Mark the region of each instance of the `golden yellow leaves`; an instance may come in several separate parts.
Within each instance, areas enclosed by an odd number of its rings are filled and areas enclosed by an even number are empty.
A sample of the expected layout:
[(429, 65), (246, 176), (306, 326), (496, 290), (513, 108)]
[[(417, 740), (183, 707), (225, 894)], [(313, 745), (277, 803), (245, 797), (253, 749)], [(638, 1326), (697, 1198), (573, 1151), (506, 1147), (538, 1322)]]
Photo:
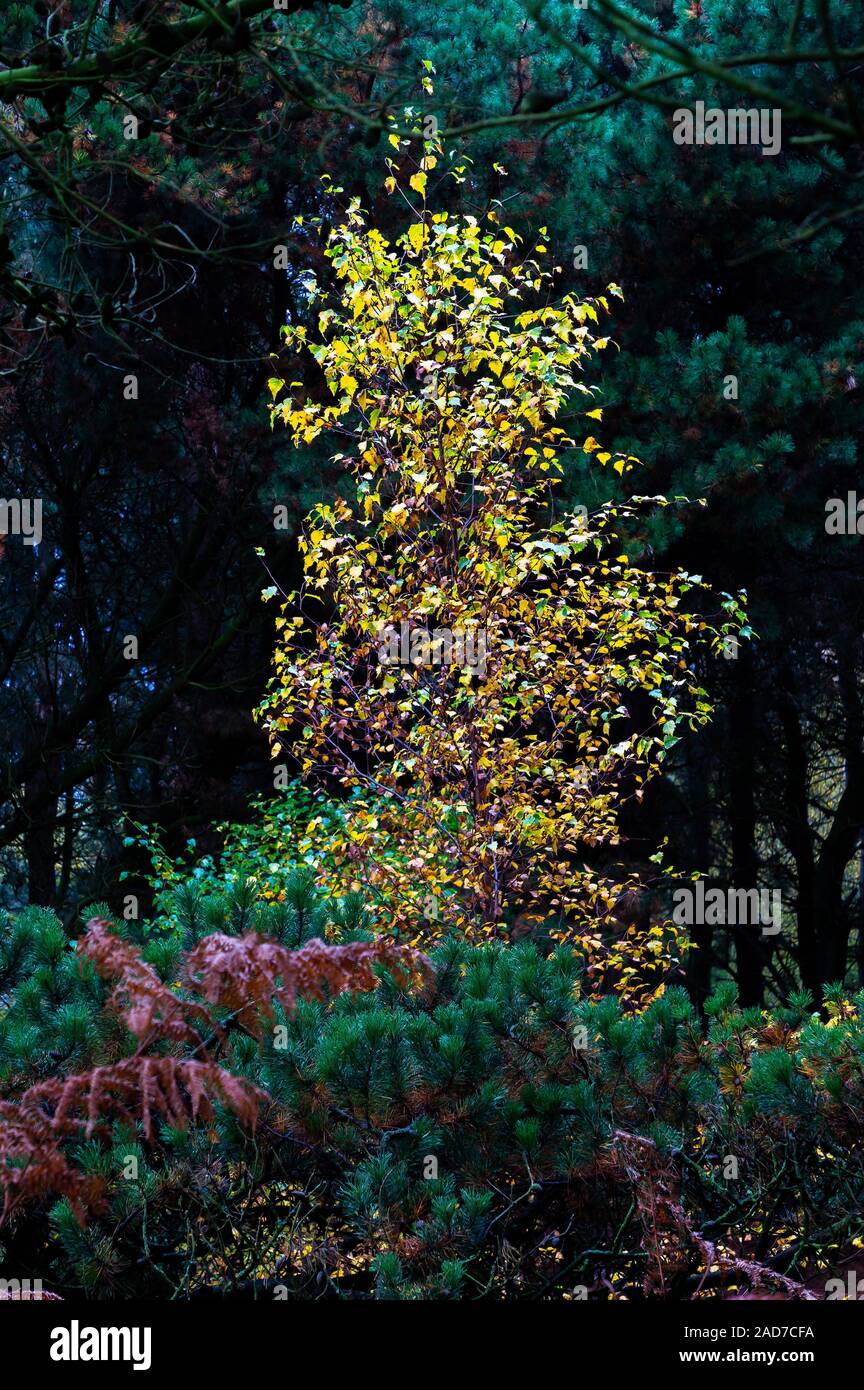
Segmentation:
[[(514, 230), (424, 210), (392, 248), (366, 222), (355, 201), (327, 247), (337, 284), (330, 306), (317, 316), (321, 341), (310, 346), (336, 403), (273, 406), (300, 444), (335, 426), (352, 441), (345, 460), (357, 483), (357, 501), (316, 509), (303, 542), (307, 587), (317, 601), (305, 628), (280, 626), (276, 673), (261, 711), (272, 732), (301, 728), (301, 765), (337, 775), (350, 800), (339, 829), (328, 826), (326, 852), (346, 879), (363, 883), (385, 922), (415, 936), (434, 936), (454, 927), (480, 938), (503, 932), (517, 907), (554, 920), (562, 937), (585, 930), (599, 980), (606, 948), (597, 926), (615, 905), (615, 882), (592, 876), (580, 861), (587, 845), (612, 850), (620, 843), (621, 781), (641, 790), (660, 767), (662, 740), (621, 730), (628, 690), (649, 691), (664, 722), (705, 721), (708, 702), (689, 707), (679, 667), (689, 630), (674, 581), (661, 588), (615, 552), (612, 508), (538, 529), (536, 519), (574, 441), (556, 421), (576, 389), (593, 400), (596, 390), (578, 378), (592, 348), (601, 299), (524, 309), (517, 301), (549, 275), (532, 260), (518, 261)], [(382, 629), (404, 625), (424, 632), (482, 629), (487, 654), (483, 672), (423, 657), (414, 662), (382, 656)], [(677, 942), (651, 935), (609, 955), (632, 995), (646, 983), (656, 992)], [(582, 453), (622, 473), (636, 459), (614, 455), (589, 435)], [(428, 148), (407, 184), (424, 199), (437, 158)], [(591, 404), (584, 417), (601, 422), (603, 409)], [(290, 342), (303, 351), (304, 337), (292, 330)]]
[(428, 241), (428, 229), (423, 223), (412, 223), (408, 230), (408, 239), (413, 250), (419, 254)]

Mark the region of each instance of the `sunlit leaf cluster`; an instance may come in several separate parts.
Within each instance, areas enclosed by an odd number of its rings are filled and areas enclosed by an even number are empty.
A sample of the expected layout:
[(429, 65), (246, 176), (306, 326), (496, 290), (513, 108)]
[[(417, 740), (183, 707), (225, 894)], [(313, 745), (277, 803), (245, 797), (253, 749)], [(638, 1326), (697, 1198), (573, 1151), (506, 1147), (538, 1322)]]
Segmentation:
[[(684, 597), (702, 581), (686, 574), (651, 574), (629, 559), (615, 535), (616, 518), (666, 498), (634, 498), (628, 506), (560, 512), (554, 490), (576, 450), (623, 475), (639, 461), (604, 448), (593, 435), (603, 414), (587, 376), (592, 356), (607, 347), (608, 298), (554, 300), (555, 273), (542, 240), (526, 250), (495, 204), (483, 218), (431, 210), (431, 183), (464, 178), (466, 168), (431, 141), (413, 142), (394, 134), (386, 187), (411, 205), (411, 221), (394, 244), (383, 238), (354, 199), (327, 242), (336, 290), (318, 295), (317, 334), (298, 323), (285, 328), (288, 345), (316, 360), (323, 382), (317, 397), (278, 376), (271, 379), (272, 416), (302, 449), (326, 431), (341, 447), (336, 457), (353, 476), (357, 495), (322, 503), (310, 514), (301, 539), (305, 581), (280, 607), (274, 677), (260, 710), (277, 755), (292, 750), (306, 779), (334, 778), (354, 797), (344, 830), (343, 862), (386, 908), (390, 924), (420, 936), (455, 926), (472, 936), (500, 934), (515, 915), (554, 922), (553, 935), (579, 935), (592, 952), (622, 890), (621, 813), (627, 799), (639, 800), (683, 728), (704, 724), (711, 708), (694, 675), (690, 643), (713, 636)], [(483, 634), (485, 661), (441, 660), (441, 633)], [(425, 633), (421, 659), (392, 659), (382, 636), (390, 630)], [(659, 970), (668, 953), (656, 940), (642, 943), (641, 956)]]

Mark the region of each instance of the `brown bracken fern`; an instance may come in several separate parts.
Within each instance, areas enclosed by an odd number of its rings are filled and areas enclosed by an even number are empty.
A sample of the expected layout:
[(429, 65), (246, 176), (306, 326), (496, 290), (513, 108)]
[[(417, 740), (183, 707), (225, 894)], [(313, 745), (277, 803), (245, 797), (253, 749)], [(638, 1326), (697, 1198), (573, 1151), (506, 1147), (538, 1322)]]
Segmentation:
[(118, 937), (108, 920), (93, 917), (78, 944), (79, 955), (90, 960), (100, 977), (117, 982), (109, 995), (108, 1006), (120, 1014), (131, 1033), (142, 1043), (160, 1038), (200, 1045), (202, 1040), (190, 1020), (193, 1016), (204, 1024), (205, 1029), (212, 1029), (213, 1021), (202, 1006), (180, 999), (159, 978), (154, 969), (142, 959), (135, 947)]
[[(15, 1100), (0, 1100), (0, 1186), (5, 1197), (0, 1221), (23, 1202), (55, 1194), (67, 1197), (79, 1217), (99, 1206), (103, 1181), (74, 1168), (64, 1150), (63, 1143), (107, 1136), (116, 1121), (140, 1124), (146, 1142), (154, 1139), (154, 1120), (180, 1129), (199, 1120), (210, 1120), (218, 1103), (251, 1129), (267, 1093), (218, 1064), (207, 1048), (225, 1043), (225, 1031), (204, 1005), (181, 997), (164, 984), (132, 945), (116, 936), (109, 921), (93, 918), (77, 948), (103, 978), (116, 980), (107, 1005), (120, 1014), (139, 1046), (134, 1055), (79, 1074), (47, 1079), (28, 1088)], [(206, 938), (187, 956), (184, 978), (210, 1004), (229, 1009), (244, 1027), (260, 1035), (262, 1019), (272, 1019), (274, 999), (291, 1013), (299, 995), (320, 999), (343, 992), (367, 990), (377, 986), (376, 965), (385, 965), (403, 984), (425, 977), (427, 962), (418, 952), (386, 940), (332, 946), (315, 939), (294, 953), (252, 932), (238, 939), (218, 934)], [(161, 1055), (146, 1055), (147, 1046), (163, 1044)], [(197, 1056), (174, 1055), (185, 1045)]]
[(37, 1109), (31, 1111), (26, 1104), (26, 1091), (20, 1102), (0, 1101), (0, 1184), (4, 1190), (3, 1221), (20, 1203), (53, 1194), (66, 1196), (80, 1218), (85, 1207), (98, 1209), (101, 1184), (97, 1179), (71, 1167), (62, 1151), (49, 1118)]
[(244, 1025), (260, 1033), (261, 1019), (273, 1020), (273, 1000), (278, 1000), (289, 1014), (294, 1012), (298, 996), (320, 999), (343, 992), (371, 990), (378, 982), (374, 966), (385, 965), (401, 985), (425, 979), (426, 959), (418, 952), (387, 939), (333, 946), (315, 938), (293, 952), (252, 932), (238, 938), (215, 933), (203, 939), (186, 958), (187, 982), (210, 1002), (236, 1012)]

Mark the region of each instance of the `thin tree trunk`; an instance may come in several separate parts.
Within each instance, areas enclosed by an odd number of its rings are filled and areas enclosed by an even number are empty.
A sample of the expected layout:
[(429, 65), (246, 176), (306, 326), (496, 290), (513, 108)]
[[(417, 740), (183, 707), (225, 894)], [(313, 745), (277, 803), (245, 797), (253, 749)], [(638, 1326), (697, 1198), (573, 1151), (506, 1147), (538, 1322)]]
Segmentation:
[(823, 841), (816, 868), (815, 892), (820, 924), (820, 973), (823, 984), (843, 980), (846, 974), (851, 921), (843, 902), (843, 888), (845, 872), (856, 851), (864, 824), (864, 720), (856, 678), (854, 654), (840, 657), (839, 685), (844, 714), (845, 785), (830, 828)]
[(785, 746), (785, 805), (781, 810), (786, 842), (795, 862), (797, 883), (796, 917), (797, 921), (797, 958), (802, 984), (818, 1002), (822, 996), (818, 954), (814, 848), (808, 813), (808, 779), (807, 758), (799, 714), (792, 697), (782, 691), (777, 697), (777, 708), (784, 732)]
[(23, 844), (28, 876), (28, 897), (31, 904), (49, 907), (56, 904), (56, 864), (55, 855), (56, 801), (45, 806), (43, 798), (47, 777), (46, 771), (40, 769), (28, 782), (23, 801), (23, 808), (26, 815), (29, 806), (33, 807), (33, 815), (24, 832)]
[(60, 879), (57, 891), (57, 906), (62, 909), (65, 903), (69, 888), (74, 856), (75, 831), (74, 820), (74, 789), (70, 788), (66, 791), (64, 799), (63, 834), (63, 840), (60, 858)]
[[(756, 819), (755, 784), (754, 688), (752, 654), (746, 647), (737, 661), (736, 683), (730, 706), (730, 817), (732, 860), (732, 883), (735, 888), (757, 888)], [(728, 929), (735, 931), (737, 978), (741, 1002), (746, 1006), (764, 1003), (763, 956), (758, 926), (739, 925)]]
[[(687, 798), (690, 814), (689, 821), (695, 867), (703, 875), (708, 875), (713, 867), (713, 857), (711, 847), (711, 789), (708, 776), (708, 761), (702, 748), (695, 739), (688, 751), (686, 770)], [(702, 1013), (711, 989), (712, 957), (714, 927), (707, 924), (694, 924), (691, 932), (693, 948), (687, 955), (687, 985), (691, 998)]]

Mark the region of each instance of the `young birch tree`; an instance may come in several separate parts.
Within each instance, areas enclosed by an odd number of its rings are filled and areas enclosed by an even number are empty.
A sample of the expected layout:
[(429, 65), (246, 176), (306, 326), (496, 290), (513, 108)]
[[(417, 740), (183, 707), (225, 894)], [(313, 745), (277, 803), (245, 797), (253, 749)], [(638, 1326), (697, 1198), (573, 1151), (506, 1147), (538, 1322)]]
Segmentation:
[(357, 484), (354, 502), (338, 497), (313, 509), (302, 536), (305, 582), (282, 606), (273, 680), (260, 710), (277, 754), (290, 743), (306, 779), (337, 778), (350, 797), (337, 843), (327, 847), (381, 906), (381, 922), (418, 939), (453, 927), (480, 939), (505, 932), (516, 913), (550, 923), (553, 935), (578, 939), (595, 961), (630, 971), (665, 968), (669, 941), (659, 925), (610, 956), (602, 938), (627, 876), (619, 867), (622, 811), (628, 798), (639, 800), (683, 727), (704, 724), (711, 709), (694, 676), (689, 643), (719, 636), (681, 602), (699, 578), (648, 573), (629, 562), (614, 534), (615, 518), (657, 498), (557, 515), (553, 503), (567, 457), (579, 449), (600, 467), (627, 474), (638, 460), (605, 450), (591, 433), (603, 415), (584, 376), (592, 356), (610, 343), (598, 325), (608, 298), (552, 300), (554, 274), (542, 239), (527, 254), (495, 206), (485, 219), (431, 209), (426, 192), (433, 179), (464, 178), (463, 164), (442, 171), (443, 151), (433, 142), (414, 143), (394, 133), (386, 187), (412, 201), (411, 223), (393, 245), (372, 227), (355, 199), (328, 239), (336, 290), (320, 297), (316, 334), (300, 323), (284, 329), (289, 346), (316, 359), (327, 387), (316, 400), (278, 377), (271, 381), (273, 419), (286, 425), (300, 448), (327, 431), (346, 451), (336, 454)]

